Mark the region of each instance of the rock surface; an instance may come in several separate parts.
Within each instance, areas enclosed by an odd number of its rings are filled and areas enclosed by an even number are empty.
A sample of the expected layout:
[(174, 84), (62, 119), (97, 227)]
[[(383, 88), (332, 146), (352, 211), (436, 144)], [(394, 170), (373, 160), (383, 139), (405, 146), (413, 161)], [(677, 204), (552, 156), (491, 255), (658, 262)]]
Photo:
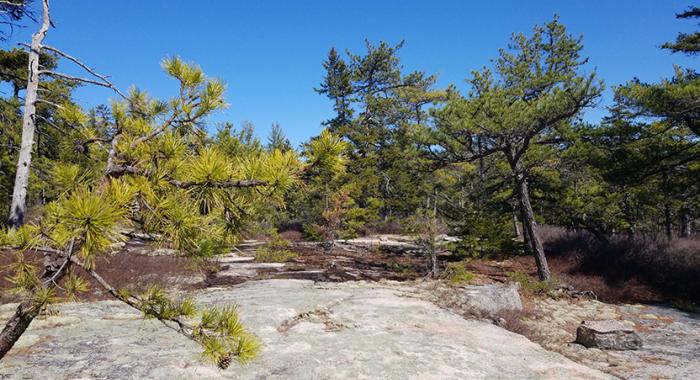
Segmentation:
[(500, 312), (507, 311), (519, 311), (523, 309), (521, 299), (516, 285), (512, 284), (492, 284), (480, 286), (464, 286), (460, 289), (464, 300), (466, 308), (472, 310), (474, 314), (481, 316), (496, 317)]
[(642, 347), (642, 339), (634, 329), (634, 324), (628, 321), (610, 320), (603, 320), (601, 321), (584, 321), (577, 329), (576, 343), (580, 344), (588, 348), (594, 348), (616, 350), (636, 350)]
[[(239, 304), (245, 324), (263, 341), (263, 351), (255, 362), (245, 367), (232, 366), (223, 371), (199, 362), (199, 346), (157, 322), (141, 319), (139, 314), (121, 303), (111, 301), (62, 305), (60, 315), (36, 321), (0, 365), (0, 378), (23, 379), (60, 379), (64, 378), (127, 379), (233, 378), (244, 379), (481, 379), (603, 379), (609, 376), (576, 363), (556, 353), (550, 352), (523, 337), (487, 323), (465, 319), (422, 299), (424, 290), (414, 286), (391, 283), (317, 283), (295, 280), (252, 281), (233, 288), (205, 290), (195, 295), (204, 304)], [(8, 318), (14, 305), (3, 305), (0, 309), (0, 317)]]
[[(526, 323), (537, 336), (532, 338), (544, 347), (561, 353), (575, 361), (625, 379), (633, 380), (664, 379), (687, 379), (696, 378), (700, 370), (700, 314), (687, 312), (661, 305), (615, 305), (589, 300), (544, 299), (539, 300), (533, 305), (532, 316)], [(601, 320), (603, 319), (617, 320), (621, 319), (633, 322), (635, 330), (643, 340), (643, 345), (639, 350), (619, 351), (610, 351), (593, 348), (587, 349), (581, 345), (572, 343), (575, 339), (575, 331), (582, 320)]]
[(432, 302), (468, 318), (479, 318), (497, 320), (501, 312), (508, 311), (521, 311), (523, 307), (517, 284), (490, 284), (474, 286), (448, 286), (439, 282), (429, 281), (417, 284), (424, 292), (426, 298)]

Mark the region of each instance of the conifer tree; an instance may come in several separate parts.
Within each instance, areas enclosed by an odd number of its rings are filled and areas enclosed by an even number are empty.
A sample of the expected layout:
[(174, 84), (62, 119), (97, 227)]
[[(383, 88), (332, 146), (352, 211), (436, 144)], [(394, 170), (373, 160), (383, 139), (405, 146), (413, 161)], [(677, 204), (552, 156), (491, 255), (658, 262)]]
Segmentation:
[(529, 248), (535, 256), (540, 278), (549, 282), (551, 276), (537, 228), (529, 184), (534, 170), (553, 156), (554, 151), (566, 136), (572, 120), (579, 116), (584, 109), (594, 104), (603, 86), (596, 81), (594, 74), (585, 75), (578, 73), (587, 60), (580, 57), (581, 39), (568, 35), (564, 26), (555, 19), (548, 24), (535, 27), (530, 38), (523, 34), (514, 35), (508, 49), (501, 50), (495, 65), (495, 74), (489, 69), (474, 73), (471, 81), (472, 91), (465, 97), (453, 95), (446, 108), (436, 115), (444, 120), (437, 123), (435, 143), (441, 146), (443, 150), (433, 153), (444, 162), (473, 162), (492, 155), (497, 155), (505, 160), (518, 202)]
[[(679, 33), (675, 42), (669, 42), (662, 45), (662, 49), (668, 49), (674, 53), (679, 52), (690, 55), (694, 55), (700, 53), (700, 32), (695, 32), (691, 34)], [(690, 6), (687, 10), (676, 15), (677, 19), (695, 19), (700, 18), (700, 7), (694, 6)]]
[(293, 151), (229, 156), (221, 146), (203, 138), (202, 121), (211, 113), (226, 106), (223, 99), (224, 85), (219, 81), (206, 77), (200, 68), (172, 57), (163, 62), (164, 71), (179, 83), (179, 95), (166, 101), (154, 99), (142, 91), (133, 90), (125, 100), (113, 103), (108, 128), (94, 122), (77, 106), (63, 109), (59, 116), (83, 133), (84, 158), (97, 162), (99, 170), (68, 162), (55, 162), (51, 177), (53, 200), (47, 204), (40, 222), (5, 231), (2, 238), (17, 249), (44, 252), (43, 268), (30, 266), (19, 253), (11, 278), (22, 301), (0, 334), (0, 357), (6, 354), (36, 316), (57, 300), (57, 286), (68, 290), (68, 296), (85, 289), (86, 282), (80, 276), (90, 276), (115, 298), (143, 312), (146, 318), (154, 318), (202, 345), (206, 357), (225, 369), (233, 359), (242, 362), (252, 359), (258, 349), (257, 339), (243, 328), (235, 308), (199, 308), (190, 298), (172, 299), (163, 289), (153, 288), (142, 294), (132, 294), (125, 289), (116, 289), (99, 275), (96, 258), (107, 253), (111, 245), (125, 239), (134, 229), (152, 233), (181, 254), (197, 261), (205, 260), (220, 252), (237, 237), (241, 224), (254, 215), (259, 204), (282, 201), (284, 193), (295, 186), (300, 165)]
[(397, 54), (403, 44), (392, 45), (383, 41), (375, 45), (366, 40), (366, 52), (362, 54), (347, 53), (347, 63), (333, 48), (324, 64), (327, 73), (318, 92), (326, 95), (333, 101), (337, 116), (325, 122), (332, 131), (347, 140), (350, 144), (348, 172), (351, 179), (348, 188), (353, 199), (359, 208), (364, 211), (364, 219), (370, 223), (381, 220), (388, 221), (396, 212), (399, 216), (411, 213), (424, 198), (423, 190), (427, 181), (422, 177), (426, 172), (420, 162), (420, 151), (413, 138), (420, 126), (428, 123), (425, 108), (444, 99), (444, 92), (432, 90), (437, 77), (417, 71), (405, 74)]
[(282, 152), (288, 151), (292, 149), (290, 141), (288, 140), (279, 124), (280, 123), (273, 123), (270, 133), (268, 137), (268, 142), (267, 147), (268, 151), (280, 150)]
[(323, 62), (323, 66), (326, 71), (324, 79), (319, 88), (315, 89), (317, 93), (325, 95), (334, 102), (333, 106), (336, 113), (336, 117), (330, 120), (324, 122), (334, 132), (338, 132), (341, 128), (349, 123), (353, 115), (353, 110), (351, 105), (353, 90), (351, 80), (351, 73), (344, 60), (338, 54), (335, 48), (331, 48), (329, 52), (327, 60)]

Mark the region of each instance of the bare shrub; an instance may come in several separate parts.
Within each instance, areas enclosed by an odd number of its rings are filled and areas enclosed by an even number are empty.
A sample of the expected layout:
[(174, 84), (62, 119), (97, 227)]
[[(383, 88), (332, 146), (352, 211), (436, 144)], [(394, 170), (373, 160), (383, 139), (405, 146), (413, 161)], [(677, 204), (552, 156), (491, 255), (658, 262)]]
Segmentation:
[[(684, 299), (698, 302), (700, 296), (700, 240), (696, 238), (681, 238), (669, 240), (664, 237), (654, 236), (637, 236), (632, 238), (625, 236), (614, 236), (603, 242), (585, 231), (566, 231), (549, 228), (545, 240), (548, 251), (553, 258), (564, 257), (572, 261), (572, 265), (568, 272), (568, 278), (579, 281), (578, 286), (597, 287), (595, 291), (602, 300), (615, 301), (635, 300), (642, 301), (660, 297), (664, 300)], [(582, 275), (590, 277), (583, 280)]]

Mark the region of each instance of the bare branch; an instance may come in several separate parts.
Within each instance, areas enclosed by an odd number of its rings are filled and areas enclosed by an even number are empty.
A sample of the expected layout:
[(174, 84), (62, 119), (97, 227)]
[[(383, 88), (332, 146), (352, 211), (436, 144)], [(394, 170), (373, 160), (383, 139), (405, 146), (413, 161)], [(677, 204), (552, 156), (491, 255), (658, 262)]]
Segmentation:
[(99, 81), (86, 78), (78, 77), (73, 76), (48, 70), (42, 70), (38, 73), (41, 75), (49, 75), (65, 79), (71, 81), (79, 82), (84, 83), (96, 85), (108, 88), (113, 88), (110, 84)]
[(76, 58), (54, 47), (46, 45), (42, 45), (44, 49), (51, 51), (75, 63), (89, 73), (103, 82), (102, 86), (110, 88), (114, 91), (120, 96), (125, 99), (127, 98), (107, 77), (96, 72), (85, 64)]
[(36, 102), (39, 102), (47, 104), (60, 109), (64, 109), (64, 106), (61, 105), (44, 99), (38, 98), (37, 97)]
[(184, 181), (180, 181), (173, 179), (168, 178), (169, 183), (178, 188), (186, 189), (198, 186), (205, 186), (221, 188), (240, 188), (251, 187), (266, 186), (269, 184), (267, 182), (258, 180), (240, 180), (220, 181), (204, 182)]

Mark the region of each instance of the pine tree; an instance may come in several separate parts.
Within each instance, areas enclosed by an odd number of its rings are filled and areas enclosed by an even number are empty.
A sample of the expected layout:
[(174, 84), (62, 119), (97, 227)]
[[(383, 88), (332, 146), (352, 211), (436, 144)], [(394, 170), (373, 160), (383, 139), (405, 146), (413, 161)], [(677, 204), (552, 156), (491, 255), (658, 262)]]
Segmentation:
[(418, 130), (426, 124), (428, 117), (425, 108), (444, 99), (444, 92), (432, 90), (437, 78), (418, 71), (404, 75), (397, 54), (404, 42), (393, 46), (384, 41), (376, 45), (366, 41), (366, 52), (360, 55), (347, 53), (347, 65), (333, 48), (324, 64), (327, 74), (318, 92), (325, 94), (334, 101), (337, 117), (327, 122), (329, 128), (350, 143), (348, 174), (348, 189), (353, 200), (363, 212), (363, 218), (371, 224), (412, 213), (423, 200), (426, 180), (422, 177), (426, 174), (420, 158), (420, 150), (414, 140)]
[[(661, 48), (670, 50), (674, 53), (679, 52), (690, 55), (694, 55), (700, 53), (700, 32), (695, 32), (691, 34), (681, 33), (677, 36), (676, 41), (663, 44)], [(687, 10), (676, 15), (677, 19), (694, 19), (700, 17), (700, 7), (694, 6), (690, 6)]]
[(268, 151), (280, 150), (282, 152), (288, 151), (292, 149), (291, 144), (285, 135), (282, 129), (278, 123), (273, 123), (270, 133), (268, 137), (268, 142), (267, 147)]
[[(145, 317), (159, 320), (202, 345), (206, 357), (225, 368), (232, 358), (242, 363), (250, 360), (258, 350), (260, 344), (241, 324), (235, 307), (199, 309), (191, 299), (172, 299), (163, 289), (153, 288), (142, 294), (132, 294), (124, 289), (116, 289), (99, 275), (95, 258), (106, 253), (111, 245), (122, 240), (134, 230), (156, 233), (162, 241), (196, 262), (207, 260), (236, 239), (242, 224), (254, 216), (263, 204), (281, 202), (285, 193), (296, 184), (300, 163), (293, 152), (249, 152), (248, 156), (228, 156), (222, 146), (203, 137), (202, 122), (212, 112), (225, 106), (223, 82), (206, 77), (199, 67), (171, 57), (163, 62), (164, 71), (179, 83), (180, 95), (166, 101), (151, 98), (144, 92), (135, 90), (123, 101), (113, 103), (110, 118), (96, 122), (77, 106), (63, 109), (59, 117), (75, 126), (84, 136), (85, 149), (84, 158), (97, 162), (99, 170), (69, 162), (55, 161), (50, 178), (52, 200), (46, 205), (40, 222), (5, 231), (1, 239), (18, 249), (44, 252), (43, 269), (31, 267), (20, 259), (12, 267), (15, 290), (23, 300), (0, 334), (0, 358), (8, 351), (36, 316), (57, 300), (56, 286), (81, 291), (85, 283), (74, 268), (80, 268), (117, 299), (143, 312)], [(107, 135), (102, 134), (105, 122), (111, 123)]]
[(583, 109), (594, 104), (602, 89), (602, 84), (596, 82), (594, 74), (582, 75), (578, 73), (587, 60), (580, 57), (581, 39), (569, 36), (564, 26), (555, 19), (548, 24), (535, 27), (530, 38), (522, 34), (514, 35), (508, 49), (501, 51), (495, 65), (495, 74), (489, 69), (474, 73), (471, 80), (472, 90), (466, 97), (453, 96), (442, 114), (445, 120), (437, 123), (436, 143), (442, 145), (443, 151), (435, 154), (444, 162), (475, 162), (492, 155), (498, 155), (505, 160), (518, 202), (529, 247), (536, 259), (539, 275), (542, 280), (549, 281), (551, 276), (538, 232), (532, 203), (529, 183), (536, 168), (554, 156), (555, 150), (566, 136), (572, 120), (581, 114)]
[(335, 48), (330, 49), (327, 60), (323, 64), (326, 74), (319, 88), (314, 90), (319, 94), (323, 94), (333, 101), (336, 117), (330, 120), (325, 121), (324, 124), (328, 125), (332, 132), (337, 132), (343, 127), (347, 125), (352, 118), (353, 112), (351, 105), (353, 90), (351, 82), (351, 74), (344, 60), (338, 54)]

